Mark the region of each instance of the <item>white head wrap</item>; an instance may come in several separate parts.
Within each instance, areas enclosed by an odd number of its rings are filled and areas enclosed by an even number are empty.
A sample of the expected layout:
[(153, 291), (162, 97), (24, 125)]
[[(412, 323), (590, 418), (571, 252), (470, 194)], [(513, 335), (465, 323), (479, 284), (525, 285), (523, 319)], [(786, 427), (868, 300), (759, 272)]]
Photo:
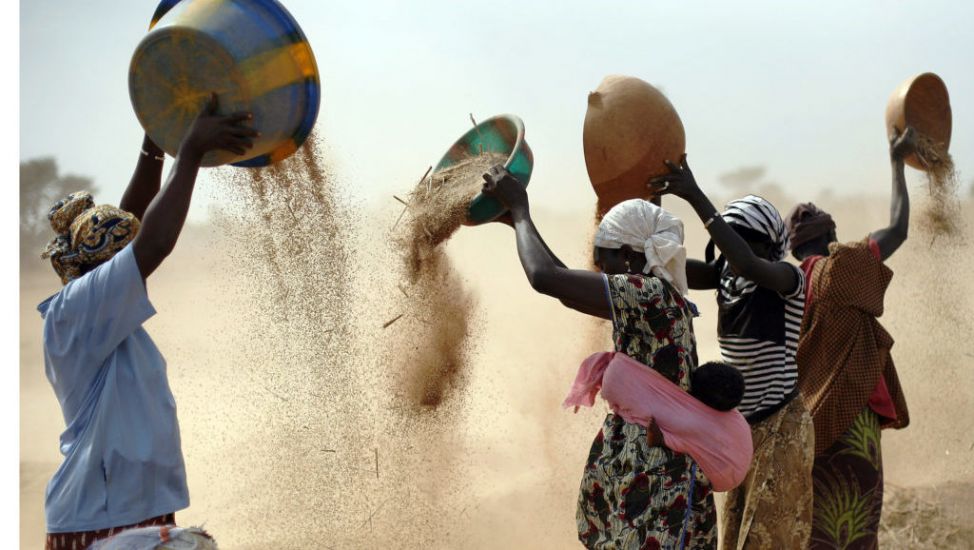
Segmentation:
[(643, 273), (650, 273), (671, 283), (681, 295), (686, 295), (688, 291), (686, 276), (686, 251), (683, 245), (684, 233), (682, 221), (653, 203), (640, 199), (631, 199), (618, 204), (606, 213), (600, 224), (594, 240), (595, 247), (618, 249), (625, 245), (630, 246), (633, 250), (644, 253), (647, 261)]

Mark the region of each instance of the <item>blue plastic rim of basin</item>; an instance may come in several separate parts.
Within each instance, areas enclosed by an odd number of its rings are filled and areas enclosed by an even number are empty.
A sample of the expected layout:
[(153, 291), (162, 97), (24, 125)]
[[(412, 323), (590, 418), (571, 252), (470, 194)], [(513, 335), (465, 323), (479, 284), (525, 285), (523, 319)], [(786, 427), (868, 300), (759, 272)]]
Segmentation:
[(175, 154), (182, 137), (211, 90), (218, 93), (221, 114), (245, 109), (254, 113), (253, 125), (263, 133), (254, 143), (254, 148), (244, 156), (237, 156), (225, 151), (213, 151), (204, 158), (203, 166), (226, 164), (245, 167), (267, 166), (290, 156), (306, 141), (316, 121), (321, 95), (317, 65), (307, 39), (289, 12), (277, 0), (162, 0), (152, 16), (149, 33), (136, 50), (130, 69), (129, 84), (133, 105), (140, 122), (150, 137), (169, 154)]

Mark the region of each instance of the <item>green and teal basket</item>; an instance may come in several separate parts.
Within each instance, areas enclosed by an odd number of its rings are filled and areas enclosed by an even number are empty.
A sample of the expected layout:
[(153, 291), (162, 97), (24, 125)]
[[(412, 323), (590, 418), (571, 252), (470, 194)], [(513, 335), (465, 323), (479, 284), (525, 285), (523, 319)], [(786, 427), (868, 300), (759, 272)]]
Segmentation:
[[(504, 167), (525, 186), (529, 184), (534, 162), (532, 152), (524, 137), (525, 131), (523, 121), (515, 115), (505, 114), (489, 118), (467, 132), (453, 144), (436, 165), (433, 171), (438, 171), (458, 163), (464, 159), (478, 155), (483, 151), (490, 151), (509, 155)], [(496, 199), (479, 193), (470, 204), (465, 225), (478, 225), (495, 220), (506, 212), (506, 207)]]

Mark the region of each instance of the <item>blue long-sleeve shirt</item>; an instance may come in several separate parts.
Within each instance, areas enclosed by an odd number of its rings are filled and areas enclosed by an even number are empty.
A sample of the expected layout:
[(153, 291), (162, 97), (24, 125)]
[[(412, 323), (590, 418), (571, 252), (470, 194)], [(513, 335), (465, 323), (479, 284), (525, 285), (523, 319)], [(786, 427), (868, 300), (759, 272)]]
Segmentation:
[(66, 427), (60, 438), (60, 450), (65, 459), (47, 486), (45, 506), (47, 529), (50, 533), (88, 531), (127, 525), (189, 507), (189, 498), (174, 399), (167, 380), (165, 359), (141, 325), (156, 313), (149, 300), (131, 244), (102, 265), (69, 283), (59, 292), (37, 306), (43, 318), (43, 342), (46, 373), (59, 401)]

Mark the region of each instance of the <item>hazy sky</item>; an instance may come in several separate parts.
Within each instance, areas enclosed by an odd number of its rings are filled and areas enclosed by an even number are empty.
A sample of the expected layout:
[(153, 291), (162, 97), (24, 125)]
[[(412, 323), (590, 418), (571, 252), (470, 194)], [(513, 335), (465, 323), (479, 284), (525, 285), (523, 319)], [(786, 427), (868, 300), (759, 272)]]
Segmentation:
[[(766, 165), (769, 178), (797, 194), (813, 197), (826, 186), (840, 192), (888, 191), (889, 179), (883, 115), (888, 95), (903, 79), (923, 71), (937, 72), (949, 86), (954, 118), (952, 153), (961, 172), (974, 173), (974, 74), (974, 4), (967, 2), (858, 1), (854, 2), (665, 2), (646, 0), (583, 2), (356, 1), (284, 0), (312, 43), (321, 74), (323, 98), (316, 131), (324, 139), (338, 175), (355, 198), (388, 201), (392, 193), (405, 191), (469, 125), (468, 112), (480, 119), (508, 111), (522, 117), (536, 161), (532, 185), (533, 201), (577, 207), (594, 201), (584, 166), (581, 137), (587, 95), (610, 72), (635, 75), (663, 88), (679, 112), (686, 126), (689, 160), (704, 188), (716, 188), (718, 175), (746, 165)], [(54, 155), (64, 171), (91, 176), (103, 190), (98, 202), (117, 202), (135, 164), (142, 132), (130, 106), (127, 88), (128, 64), (156, 3), (131, 0), (73, 2), (32, 0), (21, 3), (21, 159)], [(205, 213), (205, 201), (197, 201), (195, 218)]]

